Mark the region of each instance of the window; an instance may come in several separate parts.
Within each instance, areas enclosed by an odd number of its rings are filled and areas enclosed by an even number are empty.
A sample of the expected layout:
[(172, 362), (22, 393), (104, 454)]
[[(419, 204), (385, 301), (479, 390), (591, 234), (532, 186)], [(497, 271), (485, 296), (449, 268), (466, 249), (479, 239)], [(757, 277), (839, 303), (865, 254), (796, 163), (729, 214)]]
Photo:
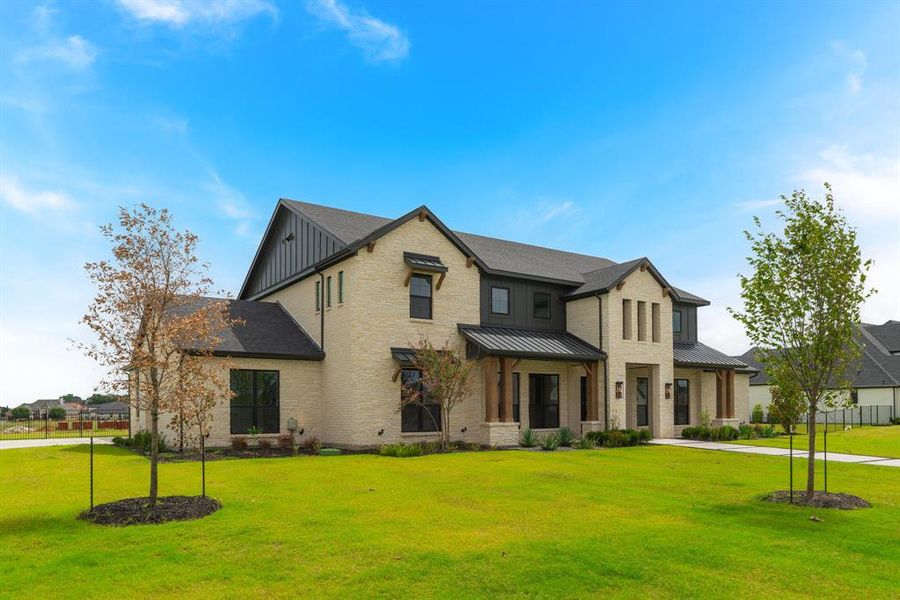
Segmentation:
[(321, 289), (320, 281), (315, 281), (315, 310), (317, 311), (321, 310)]
[[(404, 404), (401, 413), (401, 432), (434, 432), (440, 430), (441, 420), (440, 404), (428, 403), (424, 406), (418, 404)], [(411, 389), (423, 392), (423, 385), (421, 381), (421, 372), (417, 369), (402, 369), (401, 374), (401, 395), (404, 399)]]
[(279, 371), (243, 370), (230, 370), (230, 384), (233, 394), (230, 405), (231, 434), (246, 434), (252, 428), (258, 428), (261, 433), (278, 433), (280, 429), (279, 424)]
[(326, 307), (330, 308), (332, 304), (332, 277), (328, 276), (326, 279)]
[(432, 318), (432, 279), (431, 275), (416, 274), (412, 274), (410, 281), (410, 317), (415, 318), (428, 319)]
[(531, 428), (559, 428), (559, 375), (529, 374), (529, 424)]
[[(514, 422), (520, 422), (520, 410), (519, 373), (515, 372), (512, 375), (512, 401), (513, 407), (512, 409)], [(500, 398), (502, 403), (502, 374), (498, 371), (498, 398)]]
[(647, 337), (646, 326), (646, 302), (642, 301), (637, 301), (637, 327), (638, 341), (646, 341)]
[(850, 392), (850, 396), (851, 404), (854, 405), (858, 405), (858, 390), (853, 388)]
[(651, 328), (652, 341), (657, 343), (661, 341), (660, 318), (660, 303), (652, 303), (651, 308), (651, 319), (652, 323)]
[(534, 292), (533, 297), (533, 318), (538, 319), (549, 320), (551, 317), (550, 298), (551, 298), (549, 293), (539, 292)]
[(339, 270), (338, 275), (337, 291), (338, 299), (338, 304), (342, 304), (344, 301), (344, 272)]
[(649, 378), (641, 377), (636, 378), (636, 387), (637, 397), (636, 406), (637, 412), (636, 416), (637, 420), (637, 426), (649, 426)]
[(587, 376), (580, 376), (580, 395), (581, 417), (581, 421), (587, 421)]
[(672, 317), (672, 323), (673, 333), (678, 334), (682, 334), (682, 314), (680, 310), (673, 310)]
[(686, 379), (675, 379), (674, 420), (674, 425), (685, 425), (689, 424), (689, 381)]
[(630, 340), (632, 337), (632, 305), (631, 300), (623, 299), (622, 304), (623, 339)]
[(509, 288), (501, 287), (491, 287), (491, 313), (495, 314), (508, 315), (509, 313)]

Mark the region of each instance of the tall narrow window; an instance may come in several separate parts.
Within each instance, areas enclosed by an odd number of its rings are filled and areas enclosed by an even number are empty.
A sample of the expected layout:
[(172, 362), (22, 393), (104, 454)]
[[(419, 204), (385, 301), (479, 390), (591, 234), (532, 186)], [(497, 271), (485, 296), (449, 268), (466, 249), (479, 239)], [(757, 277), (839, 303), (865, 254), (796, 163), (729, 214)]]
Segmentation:
[(535, 319), (548, 320), (551, 318), (551, 307), (550, 305), (551, 297), (549, 293), (539, 292), (534, 292), (533, 297), (533, 316)]
[(529, 374), (529, 424), (531, 428), (559, 428), (559, 375)]
[[(441, 412), (439, 404), (426, 402), (424, 406), (420, 404), (404, 404), (401, 413), (401, 432), (430, 432), (439, 431), (441, 427)], [(402, 369), (401, 374), (401, 397), (405, 399), (406, 395), (414, 392), (421, 393), (425, 392), (421, 379), (421, 372), (417, 369)]]
[(321, 288), (320, 281), (315, 281), (315, 310), (320, 312), (321, 308)]
[(415, 318), (428, 319), (432, 319), (432, 279), (431, 275), (416, 274), (412, 274), (410, 281), (410, 317)]
[(651, 319), (652, 323), (651, 327), (652, 331), (652, 341), (657, 343), (661, 341), (660, 318), (660, 303), (652, 303), (651, 308)]
[(326, 279), (326, 307), (330, 308), (332, 304), (332, 276), (327, 276)]
[(233, 395), (230, 402), (230, 430), (232, 434), (246, 434), (252, 429), (264, 433), (279, 433), (279, 371), (245, 370), (230, 370), (230, 386)]
[(641, 376), (636, 379), (636, 413), (637, 426), (649, 426), (649, 379)]
[(492, 314), (509, 315), (509, 288), (503, 287), (495, 287), (491, 286), (491, 310)]
[(520, 422), (520, 374), (516, 372), (512, 373), (513, 397), (513, 422)]
[(637, 333), (638, 341), (647, 341), (646, 303), (645, 301), (637, 301)]
[(672, 317), (672, 327), (674, 338), (677, 341), (681, 339), (682, 329), (682, 314), (680, 310), (673, 310)]
[(674, 420), (674, 425), (685, 425), (689, 424), (689, 381), (686, 379), (675, 379)]
[(587, 376), (580, 376), (580, 394), (581, 416), (581, 421), (587, 421), (587, 410), (588, 406), (587, 401)]
[(339, 270), (338, 275), (337, 291), (338, 299), (338, 304), (342, 304), (344, 301), (344, 272)]
[(622, 306), (623, 339), (628, 340), (632, 339), (632, 304), (631, 300), (623, 299)]

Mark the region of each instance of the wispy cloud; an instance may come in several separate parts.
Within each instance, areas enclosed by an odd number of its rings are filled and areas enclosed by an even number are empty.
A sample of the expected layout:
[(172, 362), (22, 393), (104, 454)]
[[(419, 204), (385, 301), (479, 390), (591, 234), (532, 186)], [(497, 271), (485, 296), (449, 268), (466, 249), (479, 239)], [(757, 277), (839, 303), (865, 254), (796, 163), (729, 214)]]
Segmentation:
[(307, 11), (325, 25), (344, 31), (350, 42), (362, 49), (368, 59), (377, 62), (401, 60), (409, 55), (410, 42), (407, 37), (397, 26), (371, 16), (363, 10), (352, 10), (336, 0), (308, 0), (306, 4)]
[(17, 177), (0, 174), (0, 201), (17, 211), (34, 216), (43, 211), (49, 210), (56, 213), (69, 211), (75, 207), (75, 203), (64, 193), (56, 191), (28, 189), (22, 185)]
[(178, 29), (193, 25), (212, 27), (226, 25), (232, 25), (264, 15), (276, 19), (278, 15), (277, 7), (268, 0), (118, 0), (119, 6), (130, 16), (140, 22), (160, 24)]
[(868, 66), (868, 61), (865, 53), (859, 49), (851, 49), (846, 42), (840, 41), (832, 42), (832, 49), (841, 61), (845, 63), (847, 68), (846, 83), (847, 91), (852, 95), (858, 94), (862, 88), (862, 78)]
[(60, 63), (72, 69), (79, 70), (85, 69), (95, 61), (98, 51), (92, 43), (77, 34), (64, 38), (51, 38), (41, 45), (24, 48), (17, 56), (20, 63), (31, 63), (37, 61), (44, 61)]
[(252, 210), (241, 192), (224, 181), (215, 170), (210, 168), (208, 172), (208, 180), (201, 185), (204, 190), (211, 194), (222, 216), (236, 222), (235, 233), (240, 236), (244, 236), (249, 233), (251, 222), (257, 216)]
[(735, 203), (735, 205), (737, 212), (742, 213), (765, 210), (782, 204), (782, 200), (779, 198), (774, 199), (763, 199), (743, 201)]

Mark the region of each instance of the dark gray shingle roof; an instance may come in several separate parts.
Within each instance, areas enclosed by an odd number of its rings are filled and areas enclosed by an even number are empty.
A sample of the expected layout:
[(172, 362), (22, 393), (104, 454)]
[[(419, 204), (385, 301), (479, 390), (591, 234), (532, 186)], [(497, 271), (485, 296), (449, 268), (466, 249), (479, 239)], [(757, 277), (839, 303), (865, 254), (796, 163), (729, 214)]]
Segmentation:
[(459, 324), (458, 331), (482, 352), (488, 355), (531, 357), (535, 358), (591, 361), (603, 359), (605, 353), (570, 333), (564, 332), (493, 326), (480, 326)]
[(706, 345), (699, 342), (674, 342), (673, 347), (673, 358), (676, 366), (711, 367), (746, 369), (752, 367), (741, 360), (727, 355)]
[(390, 223), (392, 219), (304, 202), (294, 200), (282, 199), (285, 203), (301, 212), (339, 238), (346, 244), (348, 244), (365, 237), (380, 227)]
[(893, 320), (889, 320), (881, 325), (868, 324), (864, 323), (861, 325), (865, 332), (869, 334), (887, 353), (900, 353), (900, 321)]

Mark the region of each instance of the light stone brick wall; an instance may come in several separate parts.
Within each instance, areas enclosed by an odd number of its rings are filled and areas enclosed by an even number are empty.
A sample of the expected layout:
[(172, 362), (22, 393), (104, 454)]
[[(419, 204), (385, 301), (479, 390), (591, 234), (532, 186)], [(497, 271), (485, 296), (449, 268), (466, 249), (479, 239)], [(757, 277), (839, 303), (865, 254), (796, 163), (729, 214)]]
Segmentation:
[(750, 419), (750, 412), (751, 408), (750, 401), (749, 374), (735, 373), (734, 380), (734, 417), (741, 423), (747, 423)]
[[(610, 414), (616, 413), (622, 428), (630, 417), (634, 400), (632, 387), (630, 395), (627, 384), (621, 399), (615, 398), (615, 381), (628, 382), (628, 365), (655, 365), (650, 374), (651, 408), (651, 429), (654, 437), (669, 437), (674, 434), (673, 415), (673, 405), (664, 399), (664, 385), (673, 381), (673, 344), (671, 326), (672, 303), (668, 296), (663, 296), (662, 287), (649, 272), (637, 269), (626, 278), (624, 287), (620, 290), (614, 289), (602, 297), (602, 347), (608, 354), (609, 383), (608, 387)], [(647, 341), (637, 341), (637, 303), (639, 299), (648, 302), (647, 316), (648, 322), (652, 314), (651, 303), (660, 303), (660, 342), (653, 342), (650, 334)], [(632, 340), (623, 340), (622, 299), (631, 299), (632, 321)], [(649, 321), (646, 331), (652, 331)]]

